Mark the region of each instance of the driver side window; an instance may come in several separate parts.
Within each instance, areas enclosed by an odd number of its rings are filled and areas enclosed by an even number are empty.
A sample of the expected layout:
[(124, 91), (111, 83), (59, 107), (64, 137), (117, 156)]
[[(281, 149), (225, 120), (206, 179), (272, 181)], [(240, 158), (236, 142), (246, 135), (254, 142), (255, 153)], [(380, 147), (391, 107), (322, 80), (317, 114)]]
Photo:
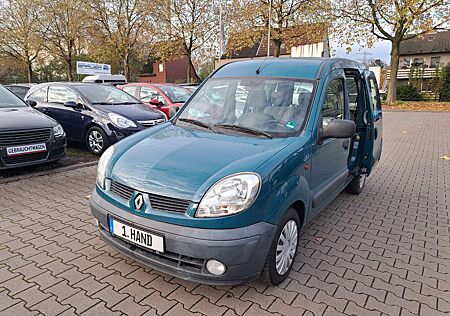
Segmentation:
[(166, 102), (163, 96), (161, 95), (155, 90), (151, 88), (147, 87), (141, 87), (140, 96), (141, 101), (146, 102), (150, 102), (151, 100), (156, 99), (161, 102), (165, 104), (166, 104)]
[(326, 94), (324, 103), (322, 109), (321, 113), (322, 117), (322, 127), (326, 128), (330, 121), (334, 119), (344, 119), (344, 84), (342, 78), (338, 78), (332, 80), (329, 84)]

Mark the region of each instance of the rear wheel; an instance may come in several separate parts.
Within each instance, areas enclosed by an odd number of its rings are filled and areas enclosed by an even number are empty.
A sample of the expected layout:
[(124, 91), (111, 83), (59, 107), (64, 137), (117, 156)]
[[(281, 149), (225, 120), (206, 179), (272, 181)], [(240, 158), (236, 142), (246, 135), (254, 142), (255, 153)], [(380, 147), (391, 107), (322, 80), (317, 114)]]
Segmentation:
[(107, 149), (109, 145), (107, 137), (105, 133), (100, 127), (94, 126), (89, 129), (86, 135), (86, 143), (89, 151), (94, 154), (96, 155), (100, 155)]
[(354, 195), (358, 195), (362, 192), (365, 185), (366, 177), (366, 175), (360, 175), (362, 174), (358, 175), (347, 185), (346, 190), (349, 193)]
[(300, 222), (298, 214), (293, 208), (289, 208), (279, 223), (269, 251), (263, 271), (261, 275), (264, 281), (270, 284), (275, 285), (279, 284), (285, 280), (291, 271), (298, 248), (299, 238)]

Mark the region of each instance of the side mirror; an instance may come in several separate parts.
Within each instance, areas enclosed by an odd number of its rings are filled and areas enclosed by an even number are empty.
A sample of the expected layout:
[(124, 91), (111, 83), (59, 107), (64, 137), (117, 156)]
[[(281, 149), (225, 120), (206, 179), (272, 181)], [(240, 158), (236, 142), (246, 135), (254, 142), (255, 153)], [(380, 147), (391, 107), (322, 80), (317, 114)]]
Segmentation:
[(356, 131), (356, 125), (354, 121), (351, 120), (335, 119), (330, 121), (327, 127), (321, 132), (320, 139), (323, 140), (329, 138), (349, 138), (353, 137)]
[(29, 106), (34, 107), (38, 106), (37, 105), (37, 102), (33, 100), (27, 100), (26, 102)]
[(151, 99), (149, 102), (149, 103), (158, 107), (161, 107), (162, 105), (161, 103), (158, 99), (154, 98), (156, 99)]
[(68, 101), (64, 103), (64, 106), (74, 108), (76, 108), (80, 105), (77, 102), (73, 101)]

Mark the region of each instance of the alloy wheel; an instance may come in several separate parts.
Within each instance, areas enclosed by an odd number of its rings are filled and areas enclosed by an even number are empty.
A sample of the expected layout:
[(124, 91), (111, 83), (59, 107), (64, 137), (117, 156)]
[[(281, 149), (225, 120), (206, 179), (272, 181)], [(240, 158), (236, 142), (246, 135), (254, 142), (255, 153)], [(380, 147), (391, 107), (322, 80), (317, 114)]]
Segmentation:
[(297, 224), (294, 220), (290, 220), (285, 224), (278, 240), (276, 251), (276, 270), (279, 275), (284, 275), (289, 269), (294, 259), (297, 247), (298, 237), (298, 228)]
[(93, 130), (89, 135), (88, 140), (89, 146), (91, 150), (95, 153), (100, 153), (102, 150), (104, 145), (104, 141), (103, 137), (99, 131), (95, 130)]

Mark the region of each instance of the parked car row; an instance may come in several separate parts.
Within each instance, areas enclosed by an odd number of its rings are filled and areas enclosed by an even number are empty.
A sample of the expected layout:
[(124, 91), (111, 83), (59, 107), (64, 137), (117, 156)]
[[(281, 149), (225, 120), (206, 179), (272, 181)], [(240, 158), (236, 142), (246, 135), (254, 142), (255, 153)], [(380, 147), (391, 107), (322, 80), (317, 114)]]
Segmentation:
[(156, 125), (166, 122), (183, 104), (192, 95), (190, 91), (174, 85), (126, 84), (117, 89), (113, 84), (82, 82), (73, 83), (59, 82), (38, 84), (15, 84), (0, 88), (0, 107), (2, 114), (0, 118), (0, 151), (1, 157), (0, 168), (3, 169), (58, 160), (64, 156), (66, 143), (66, 139), (85, 143), (89, 151), (100, 156), (110, 145), (130, 135)]

